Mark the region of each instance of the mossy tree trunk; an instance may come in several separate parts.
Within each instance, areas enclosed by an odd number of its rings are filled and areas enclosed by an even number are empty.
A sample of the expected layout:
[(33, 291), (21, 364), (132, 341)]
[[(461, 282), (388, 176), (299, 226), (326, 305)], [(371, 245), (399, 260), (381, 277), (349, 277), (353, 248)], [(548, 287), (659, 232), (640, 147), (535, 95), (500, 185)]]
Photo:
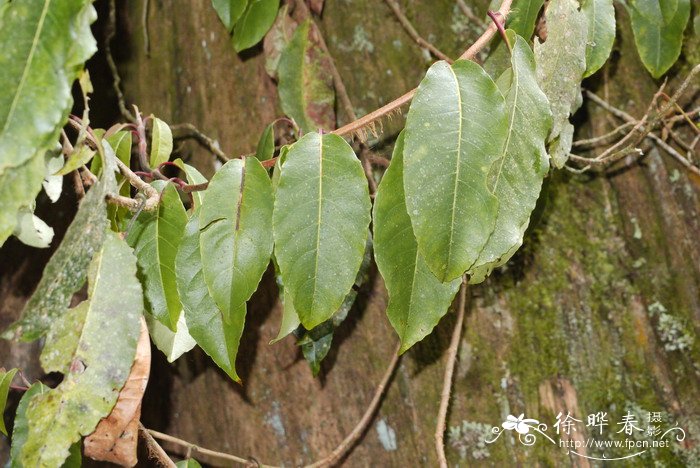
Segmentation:
[[(682, 450), (661, 449), (643, 454), (643, 460), (687, 464), (700, 458), (700, 374), (700, 312), (699, 181), (690, 179), (683, 168), (655, 149), (648, 147), (644, 159), (604, 176), (555, 173), (549, 178), (524, 248), (509, 265), (482, 285), (470, 289), (471, 300), (460, 351), (448, 422), (456, 436), (448, 439), (448, 458), (461, 466), (481, 463), (498, 466), (515, 461), (524, 464), (588, 463), (541, 439), (530, 449), (506, 435), (492, 445), (478, 445), (508, 414), (529, 416), (551, 425), (560, 411), (584, 420), (587, 413), (609, 412), (611, 434), (627, 410), (646, 418), (646, 411), (663, 412), (668, 421), (677, 422), (689, 433)], [(338, 331), (320, 377), (314, 379), (291, 337), (271, 346), (281, 315), (271, 272), (252, 301), (238, 363), (244, 385), (233, 384), (201, 351), (192, 351), (170, 367), (158, 352), (144, 407), (144, 424), (200, 445), (273, 464), (298, 465), (315, 460), (331, 451), (359, 421), (388, 362), (397, 340), (383, 312), (388, 298), (376, 271), (347, 320)], [(267, 77), (260, 48), (236, 56), (209, 0), (184, 1), (148, 1), (148, 57), (144, 49), (143, 1), (121, 3), (119, 34), (115, 44), (128, 102), (171, 123), (190, 122), (217, 139), (228, 155), (252, 152), (264, 125), (281, 115), (274, 82)], [(385, 4), (377, 0), (327, 0), (320, 25), (359, 116), (415, 87), (430, 62), (399, 25)], [(450, 313), (431, 336), (404, 355), (373, 425), (347, 460), (347, 466), (435, 466), (433, 438), (446, 349), (455, 319)], [(612, 63), (585, 85), (632, 114), (641, 117), (657, 87), (637, 58), (626, 12), (618, 7), (618, 22), (622, 24)], [(480, 26), (470, 25), (453, 1), (405, 0), (400, 4), (421, 34), (454, 57), (478, 35)], [(578, 113), (581, 137), (609, 132), (614, 123), (605, 111), (589, 103)], [(210, 176), (214, 167), (212, 156), (190, 140), (178, 149)], [(376, 151), (388, 155), (404, 117), (387, 121), (380, 139), (371, 142)], [(3, 321), (20, 310), (3, 299)], [(19, 294), (7, 289), (12, 273), (5, 272), (2, 297)], [(670, 87), (678, 82), (687, 67), (676, 67)], [(481, 17), (488, 1), (471, 2)], [(606, 452), (609, 457), (629, 454), (620, 450)], [(574, 437), (587, 438), (585, 426)]]

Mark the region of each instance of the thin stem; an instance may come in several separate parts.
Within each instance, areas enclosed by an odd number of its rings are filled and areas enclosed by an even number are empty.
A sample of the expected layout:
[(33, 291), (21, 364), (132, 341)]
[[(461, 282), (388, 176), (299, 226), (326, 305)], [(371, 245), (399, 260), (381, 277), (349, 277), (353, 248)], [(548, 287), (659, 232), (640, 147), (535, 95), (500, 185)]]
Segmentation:
[(508, 50), (512, 55), (512, 47), (509, 40), (505, 30), (503, 24), (498, 16), (499, 14), (490, 10), (486, 13), (496, 26), (499, 33), (501, 37), (507, 46)]
[(191, 138), (195, 140), (218, 158), (223, 163), (227, 162), (230, 158), (222, 151), (216, 141), (206, 135), (199, 130), (192, 123), (182, 123), (171, 126), (172, 131), (179, 134), (174, 137), (176, 139), (184, 139)]
[(169, 468), (174, 468), (176, 467), (175, 463), (171, 460), (161, 446), (156, 442), (148, 429), (146, 429), (139, 421), (139, 433), (144, 441), (150, 458), (154, 460), (161, 466)]
[(113, 88), (117, 97), (118, 105), (121, 114), (128, 122), (136, 122), (134, 115), (128, 109), (125, 103), (125, 98), (120, 86), (121, 80), (117, 67), (112, 54), (110, 45), (116, 33), (116, 11), (115, 0), (110, 0), (109, 5), (109, 13), (103, 48), (104, 46), (105, 56), (112, 76)]
[(242, 464), (246, 466), (256, 466), (256, 464), (246, 459), (230, 454), (212, 450), (201, 447), (182, 439), (160, 432), (150, 429), (145, 430), (154, 438), (166, 442), (185, 447), (190, 453), (205, 455), (220, 460), (230, 461)]
[(448, 350), (446, 366), (444, 376), (435, 435), (435, 443), (439, 464), (441, 468), (447, 468), (447, 463), (444, 448), (444, 435), (446, 427), (446, 420), (451, 392), (455, 363), (460, 342), (464, 319), (466, 306), (467, 292), (467, 283), (466, 278), (463, 278), (460, 290), (459, 300), (457, 314), (457, 319)]
[(395, 0), (384, 0), (393, 12), (400, 24), (413, 40), (421, 47), (428, 50), (432, 55), (441, 60), (443, 60), (451, 64), (455, 61), (441, 51), (435, 46), (420, 35), (410, 21), (403, 13), (397, 1)]

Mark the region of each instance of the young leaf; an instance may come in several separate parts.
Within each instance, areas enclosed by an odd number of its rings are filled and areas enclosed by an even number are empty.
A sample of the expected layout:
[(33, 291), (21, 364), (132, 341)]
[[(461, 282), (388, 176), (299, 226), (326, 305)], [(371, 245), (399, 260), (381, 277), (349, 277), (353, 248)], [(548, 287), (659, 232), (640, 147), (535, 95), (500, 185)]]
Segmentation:
[[(116, 187), (114, 154), (108, 143), (103, 143), (105, 153), (108, 157), (108, 170), (104, 171), (101, 178), (88, 192), (80, 204), (78, 210), (61, 243), (47, 264), (39, 284), (23, 310), (21, 318), (3, 334), (4, 338), (31, 341), (45, 335), (55, 319), (64, 313), (74, 292), (84, 284), (88, 265), (93, 256), (101, 247), (108, 224), (105, 198), (108, 193), (115, 193)], [(0, 182), (0, 192), (4, 187)]]
[(87, 145), (82, 145), (72, 153), (71, 153), (63, 167), (54, 174), (56, 175), (65, 175), (87, 164), (94, 156), (97, 153)]
[(272, 226), (273, 195), (269, 176), (258, 160), (250, 157), (228, 161), (211, 179), (206, 200), (202, 207), (199, 222), (201, 234), (200, 243), (204, 280), (214, 301), (223, 313), (224, 323), (243, 321), (246, 302), (256, 290), (259, 282), (269, 263), (273, 247)]
[(301, 130), (306, 133), (312, 132), (319, 129), (332, 130), (335, 126), (335, 114), (334, 110), (335, 94), (330, 67), (330, 59), (319, 45), (316, 28), (312, 27), (311, 20), (307, 19), (296, 30), (290, 42), (282, 52), (279, 62), (279, 83), (278, 90), (283, 111), (296, 122)]
[(276, 17), (279, 4), (279, 0), (249, 0), (244, 12), (240, 18), (235, 24), (232, 42), (236, 52), (240, 52), (257, 44), (265, 35), (272, 25)]
[(273, 226), (276, 256), (286, 290), (290, 293), (302, 324), (309, 330), (329, 318), (340, 306), (353, 283), (363, 259), (370, 218), (370, 202), (366, 179), (360, 163), (349, 144), (340, 137), (332, 134), (308, 133), (291, 147), (282, 166), (274, 207)]
[(38, 248), (48, 248), (54, 236), (54, 230), (43, 221), (35, 215), (29, 209), (21, 208), (17, 215), (17, 225), (13, 234), (22, 242), (27, 245)]
[(289, 4), (284, 4), (279, 10), (276, 20), (270, 30), (265, 36), (263, 43), (263, 48), (265, 56), (265, 68), (269, 76), (275, 79), (279, 78), (277, 73), (280, 57), (282, 52), (290, 41), (297, 26), (297, 22), (289, 15)]
[(654, 78), (659, 78), (674, 64), (680, 55), (683, 39), (683, 33), (690, 17), (690, 0), (663, 1), (657, 2), (650, 0), (634, 0), (629, 2), (629, 9), (635, 42), (641, 61)]
[(60, 466), (69, 455), (69, 448), (83, 436), (91, 433), (101, 419), (109, 414), (129, 374), (135, 353), (143, 304), (140, 285), (136, 279), (136, 261), (131, 250), (117, 234), (109, 231), (100, 251), (96, 253), (89, 267), (88, 303), (81, 330), (75, 341), (57, 340), (47, 344), (46, 354), (56, 353), (66, 358), (60, 365), (67, 373), (61, 383), (54, 389), (34, 397), (30, 400), (26, 413), (29, 428), (26, 441), (21, 451), (21, 462), (26, 466)]
[(0, 432), (7, 436), (8, 434), (7, 430), (5, 426), (4, 419), (2, 416), (4, 412), (11, 383), (18, 369), (12, 369), (6, 372), (4, 369), (0, 369)]
[(222, 22), (230, 33), (231, 32), (235, 24), (244, 12), (248, 2), (248, 0), (212, 0), (212, 4)]
[(155, 318), (173, 331), (176, 331), (176, 325), (182, 309), (176, 286), (175, 258), (187, 219), (184, 207), (174, 185), (159, 179), (151, 184), (161, 192), (161, 201), (156, 211), (140, 213), (127, 237), (128, 244), (133, 247), (138, 260), (139, 276), (144, 286), (146, 310)]
[[(180, 158), (174, 160), (174, 164), (184, 171), (187, 178), (188, 183), (194, 185), (204, 184), (208, 181), (196, 168), (183, 162)], [(192, 211), (193, 211), (202, 205), (206, 191), (206, 190), (191, 191), (193, 202)]]
[(200, 252), (200, 238), (199, 223), (201, 208), (193, 213), (185, 228), (184, 234), (176, 258), (177, 285), (190, 334), (196, 342), (214, 361), (217, 365), (236, 381), (241, 381), (235, 371), (235, 362), (240, 339), (243, 331), (245, 311), (233, 317), (240, 318), (225, 323), (221, 312), (210, 295), (202, 271), (202, 260)]
[(148, 329), (151, 339), (156, 347), (165, 355), (168, 362), (172, 363), (185, 353), (193, 349), (196, 344), (194, 338), (190, 335), (185, 316), (182, 311), (177, 319), (175, 332), (148, 314), (145, 317)]
[(616, 27), (613, 0), (582, 0), (581, 7), (581, 11), (585, 14), (587, 21), (588, 38), (586, 46), (586, 70), (583, 77), (590, 76), (602, 67), (610, 55), (615, 37), (615, 33)]
[(262, 134), (259, 140), (256, 151), (256, 157), (259, 161), (263, 161), (271, 159), (273, 157), (275, 148), (274, 141), (274, 123), (270, 123), (272, 124), (267, 125)]
[(0, 40), (3, 52), (0, 56), (0, 90), (0, 175), (12, 168), (18, 171), (20, 166), (39, 155), (42, 162), (45, 149), (52, 147), (72, 105), (71, 86), (81, 69), (83, 63), (97, 50), (95, 41), (90, 32), (90, 25), (96, 18), (96, 13), (91, 3), (85, 0), (66, 2), (53, 2), (46, 0), (31, 0), (22, 2), (10, 2), (3, 6)]
[(451, 67), (444, 61), (436, 62), (429, 70), (419, 86), (410, 108), (406, 123), (404, 150), (404, 184), (407, 210), (411, 219), (419, 250), (432, 272), (442, 282), (453, 281), (473, 265), (494, 229), (499, 202), (487, 185), (487, 176), (500, 157), (508, 128), (503, 96), (493, 81), (480, 66), (471, 61), (459, 60)]
[(497, 83), (504, 95), (508, 121), (508, 135), (496, 166), (489, 178), (489, 187), (499, 200), (499, 206), (495, 229), (481, 252), (475, 265), (470, 272), (472, 283), (481, 281), (497, 266), (504, 264), (520, 246), (532, 212), (538, 199), (543, 180), (549, 169), (549, 163), (544, 143), (552, 124), (552, 119), (547, 98), (538, 86), (533, 53), (524, 39), (508, 31), (513, 48), (511, 60), (512, 68), (502, 75)]
[(152, 137), (150, 155), (150, 165), (152, 168), (156, 168), (161, 164), (169, 160), (171, 154), (173, 149), (173, 141), (172, 132), (167, 123), (157, 118), (152, 116), (153, 121)]
[(433, 275), (419, 252), (405, 204), (403, 170), (404, 133), (402, 132), (396, 141), (390, 166), (385, 173), (378, 188), (375, 199), (373, 223), (374, 229), (374, 250), (377, 266), (384, 279), (389, 295), (389, 302), (386, 312), (390, 322), (401, 339), (401, 354), (429, 334), (446, 312), (461, 283), (461, 278), (456, 279), (449, 283), (442, 283)]
[[(578, 9), (578, 3), (574, 0), (553, 0), (549, 3), (546, 14), (548, 32), (546, 42), (542, 43), (535, 39), (534, 49), (538, 81), (549, 101), (553, 119), (552, 129), (548, 138), (553, 165), (558, 168), (563, 167), (568, 157), (571, 146), (568, 141), (560, 140), (560, 136), (569, 125), (569, 116), (579, 107), (581, 100), (580, 84), (586, 69), (586, 46), (588, 38), (587, 16)], [(552, 145), (558, 149), (553, 150)]]

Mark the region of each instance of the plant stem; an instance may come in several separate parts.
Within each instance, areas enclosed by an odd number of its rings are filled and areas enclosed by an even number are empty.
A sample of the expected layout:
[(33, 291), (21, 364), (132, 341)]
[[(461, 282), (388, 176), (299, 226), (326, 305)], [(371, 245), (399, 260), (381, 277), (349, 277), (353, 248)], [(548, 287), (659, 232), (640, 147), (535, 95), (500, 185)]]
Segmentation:
[(450, 397), (454, 370), (458, 350), (460, 342), (464, 319), (466, 306), (467, 292), (467, 284), (466, 277), (464, 277), (461, 284), (457, 314), (457, 319), (448, 350), (447, 361), (444, 376), (435, 435), (435, 443), (439, 464), (441, 468), (447, 468), (447, 463), (444, 448), (444, 435), (446, 427), (446, 420)]
[(393, 12), (397, 19), (404, 29), (419, 46), (430, 51), (431, 54), (437, 58), (445, 61), (451, 64), (454, 62), (451, 58), (442, 52), (435, 46), (420, 35), (412, 24), (402, 12), (398, 3), (396, 0), (384, 0)]

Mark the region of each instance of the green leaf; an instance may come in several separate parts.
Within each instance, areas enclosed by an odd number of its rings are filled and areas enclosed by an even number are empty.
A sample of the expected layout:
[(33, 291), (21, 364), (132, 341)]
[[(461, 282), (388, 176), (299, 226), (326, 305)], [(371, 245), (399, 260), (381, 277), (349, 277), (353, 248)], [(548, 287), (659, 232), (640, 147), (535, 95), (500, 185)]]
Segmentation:
[(285, 289), (278, 263), (274, 255), (272, 258), (275, 271), (275, 277), (279, 292), (279, 296), (281, 300), (282, 312), (282, 317), (278, 334), (269, 344), (273, 344), (281, 340), (296, 330), (301, 325), (291, 297)]
[(177, 468), (201, 468), (201, 465), (194, 459), (190, 459), (179, 461), (176, 465)]
[(201, 208), (194, 212), (187, 224), (176, 258), (177, 280), (177, 285), (184, 312), (185, 319), (188, 325), (190, 334), (197, 343), (214, 361), (217, 365), (236, 381), (241, 381), (235, 371), (235, 362), (240, 339), (243, 331), (245, 311), (236, 316), (242, 318), (237, 321), (224, 322), (223, 315), (210, 295), (202, 270), (202, 260), (200, 252), (200, 238), (199, 223)]
[(55, 173), (55, 175), (65, 175), (87, 164), (94, 156), (96, 152), (86, 145), (82, 145), (72, 153), (69, 156), (64, 166), (60, 170)]
[(48, 248), (54, 236), (54, 230), (38, 217), (30, 210), (26, 208), (21, 208), (17, 215), (17, 225), (13, 234), (23, 243), (30, 246), (38, 248)]
[(515, 0), (512, 5), (507, 24), (508, 29), (512, 29), (516, 34), (529, 40), (534, 32), (537, 19), (540, 11), (544, 3), (544, 0)]
[(10, 386), (14, 377), (18, 370), (19, 369), (12, 369), (8, 371), (4, 371), (2, 368), (0, 371), (0, 432), (7, 436), (8, 434), (4, 421), (3, 414), (4, 413)]
[(275, 148), (274, 139), (275, 138), (274, 131), (274, 123), (270, 123), (272, 124), (267, 125), (262, 134), (259, 140), (256, 151), (256, 157), (259, 161), (263, 161), (271, 159), (273, 157)]
[(558, 148), (555, 152), (550, 149), (553, 165), (558, 168), (564, 167), (571, 147), (566, 139), (558, 143), (560, 136), (569, 125), (569, 117), (579, 106), (581, 102), (580, 84), (586, 69), (586, 50), (588, 38), (588, 21), (584, 12), (578, 10), (578, 3), (574, 0), (552, 0), (546, 11), (546, 17), (548, 32), (546, 42), (542, 43), (535, 39), (534, 49), (538, 81), (549, 101), (553, 119), (552, 129), (548, 138), (549, 143), (555, 142)]
[(196, 343), (189, 331), (184, 313), (181, 313), (176, 324), (176, 332), (173, 331), (148, 314), (145, 317), (151, 339), (157, 348), (165, 355), (167, 360), (171, 363), (178, 359), (181, 355), (193, 349)]
[(53, 146), (72, 106), (71, 85), (81, 70), (84, 62), (97, 50), (95, 41), (90, 32), (90, 25), (96, 18), (96, 12), (89, 1), (53, 2), (49, 0), (30, 0), (21, 2), (11, 2), (4, 6), (0, 31), (0, 46), (4, 52), (0, 56), (0, 158), (0, 175), (12, 168), (18, 170), (20, 166), (37, 157), (43, 158), (43, 152)]
[(231, 32), (235, 23), (236, 23), (243, 13), (248, 3), (248, 0), (212, 0), (212, 4), (222, 22), (230, 33)]
[(582, 0), (581, 11), (585, 14), (588, 24), (587, 28), (588, 32), (588, 38), (586, 48), (586, 70), (583, 77), (590, 76), (602, 67), (608, 59), (614, 43), (616, 27), (614, 6), (613, 5), (613, 0)]
[[(188, 183), (192, 185), (197, 185), (207, 183), (208, 181), (196, 168), (183, 162), (182, 160), (178, 158), (173, 162), (184, 171), (187, 178)], [(192, 211), (202, 205), (206, 191), (207, 190), (191, 191), (193, 202)]]
[(257, 44), (265, 35), (272, 25), (276, 17), (279, 4), (279, 0), (249, 0), (246, 8), (239, 20), (235, 23), (232, 41), (235, 51), (240, 52)]
[(378, 188), (375, 199), (373, 223), (374, 229), (374, 250), (377, 266), (385, 282), (389, 295), (389, 302), (386, 312), (390, 322), (401, 339), (401, 354), (429, 334), (446, 312), (461, 283), (461, 279), (456, 279), (449, 283), (442, 283), (433, 275), (419, 252), (405, 204), (403, 170), (404, 132), (402, 132), (396, 142), (390, 166), (385, 173)]
[(411, 219), (419, 250), (431, 270), (440, 281), (447, 282), (459, 277), (473, 265), (494, 229), (499, 202), (487, 185), (487, 178), (494, 164), (500, 158), (508, 127), (503, 97), (496, 85), (481, 67), (471, 61), (459, 60), (451, 67), (444, 61), (436, 62), (429, 70), (418, 88), (407, 116), (404, 151), (404, 184), (407, 210)]
[(257, 159), (248, 157), (229, 161), (213, 176), (207, 189), (208, 193), (200, 215), (200, 247), (204, 279), (215, 302), (223, 313), (224, 326), (229, 323), (237, 324), (244, 320), (246, 302), (256, 290), (259, 282), (269, 263), (273, 247), (272, 226), (273, 196), (271, 183), (266, 171)]
[(534, 56), (526, 41), (508, 30), (513, 49), (511, 61), (513, 67), (500, 77), (497, 84), (505, 96), (506, 109), (508, 116), (508, 135), (495, 170), (489, 179), (489, 188), (498, 198), (499, 206), (495, 229), (480, 254), (475, 266), (470, 271), (470, 283), (481, 282), (495, 267), (505, 264), (520, 246), (532, 212), (538, 199), (543, 180), (549, 169), (549, 162), (544, 143), (552, 124), (552, 120), (547, 99), (537, 83)]
[[(122, 130), (104, 138), (110, 145), (113, 148), (117, 158), (127, 166), (130, 166), (131, 158), (132, 140), (132, 136), (131, 132)], [(90, 166), (90, 171), (95, 174), (99, 174), (102, 168), (102, 162), (99, 154), (94, 157)], [(120, 191), (121, 195), (129, 196), (129, 186), (125, 184), (126, 192)], [(124, 177), (119, 174), (117, 176), (118, 181)]]
[(151, 184), (161, 193), (161, 201), (156, 211), (140, 213), (127, 237), (127, 241), (134, 249), (138, 260), (139, 278), (143, 284), (146, 309), (152, 316), (169, 328), (174, 332), (181, 312), (180, 301), (176, 286), (175, 259), (177, 251), (187, 220), (186, 212), (174, 185), (158, 179)]
[(169, 160), (171, 154), (173, 149), (173, 141), (172, 132), (168, 124), (157, 118), (152, 116), (153, 120), (152, 138), (151, 142), (150, 159), (150, 166), (153, 168), (157, 168), (163, 163)]
[[(690, 0), (676, 0), (676, 2), (655, 2), (651, 0), (638, 0), (630, 2), (629, 9), (634, 37), (638, 52), (644, 65), (654, 78), (658, 78), (668, 71), (677, 60), (680, 55), (683, 41), (683, 33), (690, 17)], [(676, 9), (672, 8), (672, 4), (677, 2)], [(656, 12), (656, 8), (660, 8), (660, 12)]]
[(26, 466), (59, 466), (70, 454), (69, 448), (82, 437), (92, 432), (100, 420), (109, 414), (130, 372), (140, 331), (140, 318), (143, 307), (140, 285), (136, 279), (136, 261), (131, 250), (116, 233), (108, 231), (102, 247), (92, 260), (89, 270), (88, 304), (80, 334), (68, 333), (77, 340), (64, 339), (48, 342), (44, 354), (58, 353), (66, 360), (59, 365), (68, 372), (56, 389), (32, 397), (26, 410), (28, 429), (27, 440), (21, 451), (21, 462)]
[(63, 165), (64, 161), (63, 155), (60, 151), (60, 145), (58, 144), (58, 150), (50, 150), (45, 153), (46, 169), (42, 186), (49, 199), (54, 203), (59, 199), (62, 191), (63, 177), (54, 175)]
[(278, 67), (279, 81), (278, 90), (281, 104), (283, 111), (296, 122), (300, 129), (305, 133), (313, 132), (319, 129), (332, 130), (335, 126), (335, 92), (330, 71), (331, 65), (329, 56), (320, 48), (316, 30), (312, 25), (311, 20), (307, 19), (296, 30), (290, 42), (282, 52)]
[(44, 155), (39, 153), (18, 167), (10, 168), (0, 173), (0, 210), (0, 247), (16, 229), (18, 211), (22, 208), (31, 205), (40, 191), (45, 173), (45, 164)]
[(282, 166), (274, 207), (273, 226), (276, 254), (285, 287), (289, 292), (302, 323), (308, 330), (330, 318), (340, 306), (353, 283), (363, 259), (371, 208), (366, 179), (360, 163), (349, 144), (338, 135), (309, 133), (291, 147)]
[[(3, 334), (3, 338), (31, 341), (44, 335), (55, 320), (65, 312), (74, 293), (84, 284), (88, 265), (93, 256), (101, 247), (108, 224), (105, 198), (107, 194), (116, 191), (114, 152), (105, 141), (103, 145), (108, 158), (108, 170), (103, 172), (101, 179), (89, 190), (79, 206), (78, 210), (61, 243), (47, 264), (39, 284), (23, 310), (21, 318)], [(0, 182), (0, 191), (4, 188)]]
[(11, 461), (10, 468), (22, 468), (23, 466), (20, 461), (21, 450), (26, 441), (29, 430), (28, 423), (26, 416), (26, 411), (30, 401), (35, 395), (39, 395), (49, 391), (49, 388), (40, 382), (36, 382), (25, 392), (19, 402), (15, 416), (11, 442), (10, 457)]

